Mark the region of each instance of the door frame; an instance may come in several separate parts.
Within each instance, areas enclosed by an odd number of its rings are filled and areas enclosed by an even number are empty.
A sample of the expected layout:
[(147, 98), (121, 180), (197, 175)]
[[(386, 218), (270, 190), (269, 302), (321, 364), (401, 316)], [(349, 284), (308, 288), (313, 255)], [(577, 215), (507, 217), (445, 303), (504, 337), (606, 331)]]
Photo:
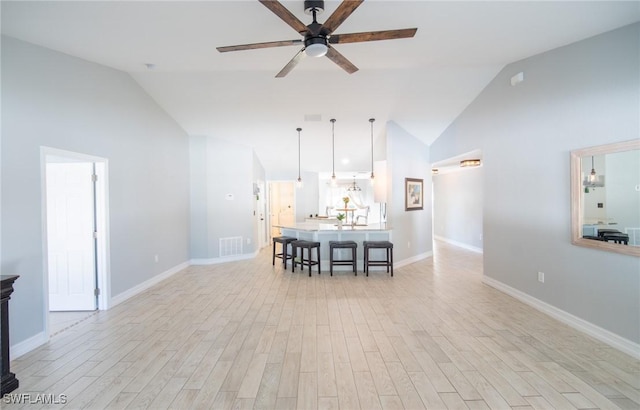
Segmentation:
[(107, 310), (110, 306), (110, 265), (109, 226), (108, 159), (86, 154), (49, 147), (41, 146), (40, 152), (41, 162), (41, 204), (42, 226), (43, 276), (43, 297), (44, 301), (43, 305), (44, 309), (43, 314), (45, 326), (45, 334), (50, 337), (49, 310), (49, 283), (48, 260), (47, 209), (47, 198), (46, 191), (47, 187), (46, 166), (49, 157), (67, 158), (72, 161), (90, 162), (94, 164), (97, 177), (95, 188), (95, 212), (97, 236), (96, 241), (96, 285), (100, 292), (97, 298), (97, 310)]

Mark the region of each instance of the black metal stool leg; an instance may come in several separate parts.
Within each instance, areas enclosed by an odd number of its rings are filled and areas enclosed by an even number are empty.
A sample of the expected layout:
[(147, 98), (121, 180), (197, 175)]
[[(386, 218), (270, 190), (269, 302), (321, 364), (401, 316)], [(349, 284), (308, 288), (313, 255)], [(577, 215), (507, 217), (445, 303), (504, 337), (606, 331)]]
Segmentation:
[(356, 248), (352, 248), (352, 255), (353, 271), (355, 275), (356, 277), (357, 275), (357, 269)]
[(333, 276), (333, 258), (334, 248), (330, 247), (329, 249), (330, 255), (330, 276)]
[(296, 263), (297, 251), (297, 247), (292, 245), (292, 272), (295, 272)]
[(276, 242), (274, 239), (272, 247), (272, 265), (275, 266), (275, 262), (276, 246)]

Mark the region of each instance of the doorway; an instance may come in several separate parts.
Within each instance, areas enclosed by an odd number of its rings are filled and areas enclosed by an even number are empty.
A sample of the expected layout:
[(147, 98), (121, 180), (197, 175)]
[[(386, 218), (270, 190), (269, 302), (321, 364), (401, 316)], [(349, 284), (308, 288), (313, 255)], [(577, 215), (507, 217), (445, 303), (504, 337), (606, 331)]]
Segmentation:
[(48, 334), (52, 335), (81, 321), (99, 309), (107, 309), (108, 282), (107, 265), (108, 257), (107, 236), (107, 163), (105, 159), (72, 152), (43, 147), (42, 152), (43, 184), (44, 253), (46, 326)]
[(295, 187), (294, 182), (269, 182), (269, 214), (270, 238), (276, 237), (281, 235), (279, 225), (293, 225), (295, 222)]
[[(438, 170), (437, 174), (432, 174), (432, 216), (433, 238), (478, 253), (483, 253), (483, 222), (484, 184), (483, 159), (481, 150), (476, 150), (432, 164), (432, 168)], [(479, 161), (477, 165), (469, 166), (461, 166), (461, 161), (471, 159)]]

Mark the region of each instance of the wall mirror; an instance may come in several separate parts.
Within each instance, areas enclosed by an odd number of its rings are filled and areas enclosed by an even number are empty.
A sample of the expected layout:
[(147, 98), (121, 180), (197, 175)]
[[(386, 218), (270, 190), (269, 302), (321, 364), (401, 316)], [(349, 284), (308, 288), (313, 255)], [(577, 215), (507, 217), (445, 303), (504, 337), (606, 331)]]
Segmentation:
[(572, 223), (572, 244), (630, 255), (640, 256), (640, 140), (627, 141), (571, 151), (571, 201)]

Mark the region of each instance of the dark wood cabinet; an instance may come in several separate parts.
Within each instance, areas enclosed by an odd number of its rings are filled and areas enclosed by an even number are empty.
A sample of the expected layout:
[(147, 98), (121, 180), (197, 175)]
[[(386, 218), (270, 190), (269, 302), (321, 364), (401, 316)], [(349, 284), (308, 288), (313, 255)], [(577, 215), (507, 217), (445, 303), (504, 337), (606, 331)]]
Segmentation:
[(0, 275), (0, 308), (1, 330), (0, 340), (1, 348), (1, 377), (0, 381), (1, 386), (0, 395), (8, 393), (18, 388), (19, 384), (18, 380), (15, 376), (15, 374), (10, 372), (10, 356), (9, 352), (10, 348), (9, 327), (9, 300), (13, 290), (13, 284), (19, 275)]

